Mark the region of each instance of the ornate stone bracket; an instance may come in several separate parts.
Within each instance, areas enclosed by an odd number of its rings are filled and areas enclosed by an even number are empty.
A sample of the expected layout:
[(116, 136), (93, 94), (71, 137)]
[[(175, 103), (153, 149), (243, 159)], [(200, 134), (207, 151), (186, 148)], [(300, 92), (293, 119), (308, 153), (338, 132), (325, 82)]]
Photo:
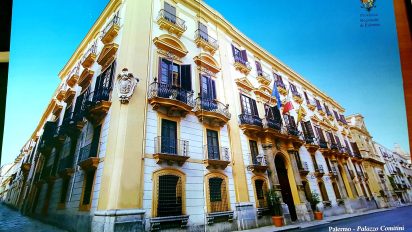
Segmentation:
[(134, 92), (134, 90), (136, 86), (139, 81), (139, 78), (135, 77), (132, 73), (128, 72), (128, 68), (124, 68), (121, 73), (117, 76), (118, 96), (122, 104), (127, 104), (132, 96)]

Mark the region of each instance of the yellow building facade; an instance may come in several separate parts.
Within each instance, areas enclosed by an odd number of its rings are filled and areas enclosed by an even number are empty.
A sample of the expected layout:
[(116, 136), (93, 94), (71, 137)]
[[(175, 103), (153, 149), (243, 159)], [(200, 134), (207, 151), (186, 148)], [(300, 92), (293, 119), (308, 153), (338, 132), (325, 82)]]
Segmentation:
[[(275, 189), (281, 198), (285, 224), (314, 220), (309, 201), (312, 193), (318, 193), (322, 201), (317, 206), (326, 216), (357, 212), (375, 208), (374, 197), (380, 186), (375, 181), (369, 167), (377, 162), (365, 165), (364, 148), (353, 134), (358, 132), (346, 121), (342, 106), (248, 38), (201, 0), (111, 0), (108, 5), (59, 74), (61, 81), (40, 122), (22, 153), (30, 165), (21, 195), (22, 200), (18, 207), (28, 214), (37, 215), (75, 231), (160, 230), (168, 228), (216, 231), (242, 230), (271, 224), (266, 193), (270, 189)], [(284, 113), (287, 104), (291, 104), (294, 108)], [(274, 88), (280, 94), (279, 98), (272, 96)], [(278, 108), (279, 99), (284, 107)]]

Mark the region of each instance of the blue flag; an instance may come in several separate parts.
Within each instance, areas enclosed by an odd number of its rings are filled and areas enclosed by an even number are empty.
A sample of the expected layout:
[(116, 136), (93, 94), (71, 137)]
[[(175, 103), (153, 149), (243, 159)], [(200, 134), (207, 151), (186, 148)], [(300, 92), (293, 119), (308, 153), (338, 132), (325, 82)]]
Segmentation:
[(276, 97), (277, 102), (277, 106), (279, 110), (280, 110), (280, 109), (282, 105), (279, 93), (277, 88), (276, 81), (274, 81), (274, 83), (272, 93), (272, 97)]

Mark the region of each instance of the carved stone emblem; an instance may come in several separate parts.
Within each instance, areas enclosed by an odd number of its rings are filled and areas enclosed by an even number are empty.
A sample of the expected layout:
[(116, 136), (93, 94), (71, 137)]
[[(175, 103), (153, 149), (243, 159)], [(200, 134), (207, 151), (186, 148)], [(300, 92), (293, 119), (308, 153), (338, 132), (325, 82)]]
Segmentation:
[(127, 68), (124, 68), (120, 74), (117, 77), (118, 95), (121, 103), (123, 104), (127, 104), (133, 94), (134, 90), (136, 86), (139, 81), (139, 79), (129, 72)]

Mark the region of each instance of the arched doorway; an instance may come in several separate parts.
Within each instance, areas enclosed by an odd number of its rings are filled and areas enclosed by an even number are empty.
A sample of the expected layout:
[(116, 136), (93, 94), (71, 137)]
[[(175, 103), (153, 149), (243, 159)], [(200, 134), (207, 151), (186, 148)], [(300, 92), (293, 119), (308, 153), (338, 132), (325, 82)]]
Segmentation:
[(276, 171), (278, 176), (283, 202), (287, 204), (289, 209), (289, 212), (291, 216), (291, 220), (293, 221), (297, 220), (297, 216), (295, 207), (289, 181), (286, 165), (286, 163), (284, 159), (281, 155), (277, 155), (275, 158), (275, 163)]
[(344, 181), (344, 175), (343, 170), (341, 165), (338, 165), (339, 172), (340, 172), (343, 183), (343, 186), (346, 193), (346, 197), (347, 195), (349, 198), (349, 194)]
[(311, 197), (311, 192), (309, 184), (306, 180), (302, 180), (302, 184), (304, 191), (306, 199), (309, 200)]

